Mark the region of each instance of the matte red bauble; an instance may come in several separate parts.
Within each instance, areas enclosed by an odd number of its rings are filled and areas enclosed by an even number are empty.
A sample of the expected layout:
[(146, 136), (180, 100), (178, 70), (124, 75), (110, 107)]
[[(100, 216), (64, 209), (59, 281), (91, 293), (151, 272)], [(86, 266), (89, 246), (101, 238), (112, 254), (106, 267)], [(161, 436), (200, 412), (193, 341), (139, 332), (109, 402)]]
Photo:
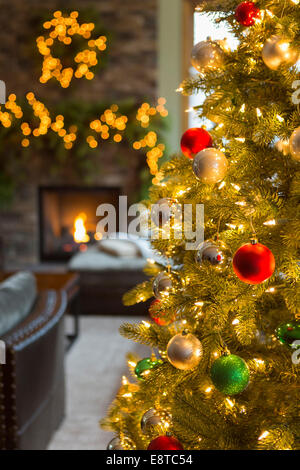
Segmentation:
[(199, 128), (189, 128), (183, 135), (181, 139), (181, 149), (183, 154), (188, 158), (193, 159), (195, 155), (205, 148), (212, 146), (212, 139), (209, 133), (205, 129)]
[(175, 438), (174, 437), (165, 435), (166, 436), (160, 436), (151, 441), (147, 449), (148, 450), (183, 450), (183, 448), (180, 442)]
[(256, 5), (255, 3), (246, 1), (238, 5), (235, 12), (235, 16), (238, 22), (244, 26), (250, 26), (254, 24), (255, 20), (255, 19), (260, 18), (260, 10)]
[(240, 280), (248, 284), (258, 284), (269, 278), (273, 274), (275, 267), (275, 259), (271, 250), (262, 244), (258, 243), (248, 243), (239, 248), (236, 252), (233, 258), (233, 268), (235, 273)]
[(154, 322), (160, 326), (164, 326), (169, 324), (173, 321), (172, 320), (163, 318), (162, 314), (160, 312), (159, 317), (157, 313), (156, 315), (155, 308), (155, 306), (160, 303), (160, 299), (156, 299), (152, 301), (149, 308), (149, 314), (151, 318)]

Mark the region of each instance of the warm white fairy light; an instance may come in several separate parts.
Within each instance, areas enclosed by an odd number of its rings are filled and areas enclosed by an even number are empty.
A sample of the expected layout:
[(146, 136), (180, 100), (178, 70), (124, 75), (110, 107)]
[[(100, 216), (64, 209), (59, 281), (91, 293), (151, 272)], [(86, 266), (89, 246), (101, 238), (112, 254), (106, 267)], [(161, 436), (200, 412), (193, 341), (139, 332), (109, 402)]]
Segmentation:
[(265, 438), (269, 435), (269, 431), (265, 431), (259, 436), (258, 440), (261, 440)]
[(276, 118), (279, 120), (277, 121), (284, 122), (284, 118), (283, 118), (278, 114), (277, 113)]
[(231, 184), (234, 188), (236, 191), (240, 191), (240, 189), (241, 189), (239, 185), (232, 183)]
[(276, 291), (275, 287), (271, 287), (267, 289), (266, 292), (270, 293), (274, 293)]
[(208, 387), (205, 389), (205, 393), (210, 393), (212, 391), (212, 387)]
[(239, 319), (235, 319), (232, 321), (232, 325), (236, 325), (239, 324), (240, 320), (239, 322)]
[(130, 367), (135, 367), (136, 366), (136, 362), (132, 361), (128, 361), (128, 365), (132, 366)]
[(234, 203), (237, 205), (242, 206), (242, 207), (247, 205), (245, 201), (238, 201)]
[(276, 225), (276, 220), (274, 219), (267, 221), (262, 224), (268, 226), (272, 226)]
[(125, 398), (131, 398), (132, 397), (132, 393), (130, 392), (126, 393), (125, 392), (122, 396)]
[(261, 359), (254, 358), (254, 363), (255, 361), (256, 365), (263, 365), (266, 363)]
[(241, 106), (240, 111), (242, 113), (246, 112), (245, 111), (245, 103)]
[(226, 398), (226, 401), (228, 405), (232, 408), (234, 407), (234, 402), (229, 399), (230, 398)]
[(143, 324), (146, 328), (150, 328), (151, 324), (146, 321), (143, 320), (142, 322)]
[(175, 192), (174, 196), (176, 197), (180, 196), (179, 197), (183, 195), (188, 190), (186, 189), (182, 189), (178, 190), (177, 192)]
[(127, 385), (128, 384), (128, 380), (126, 376), (122, 376), (122, 383), (123, 385)]
[(177, 93), (181, 93), (183, 91), (183, 87), (179, 87), (175, 90)]
[(239, 137), (234, 139), (237, 141), (243, 143), (245, 142), (245, 138), (243, 137)]
[(218, 187), (219, 190), (223, 188), (226, 184), (223, 180), (220, 185)]
[(258, 108), (256, 108), (256, 111), (257, 117), (261, 117), (262, 115), (262, 113), (260, 109)]
[(236, 230), (236, 225), (232, 224), (225, 223), (227, 224), (225, 225), (234, 230), (235, 228)]
[(195, 306), (197, 306), (201, 307), (205, 304), (204, 303), (203, 301), (197, 301), (196, 303), (195, 301)]
[(271, 11), (267, 9), (266, 12), (267, 15), (272, 18), (274, 17), (274, 15)]

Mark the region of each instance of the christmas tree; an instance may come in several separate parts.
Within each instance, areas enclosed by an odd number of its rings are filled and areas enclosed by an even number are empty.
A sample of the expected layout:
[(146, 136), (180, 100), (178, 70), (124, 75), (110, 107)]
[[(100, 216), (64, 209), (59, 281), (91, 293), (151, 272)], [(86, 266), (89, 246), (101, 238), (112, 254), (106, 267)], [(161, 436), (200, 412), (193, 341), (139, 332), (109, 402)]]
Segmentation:
[[(212, 121), (211, 129), (195, 128), (187, 130), (181, 138), (182, 154), (174, 157), (162, 166), (163, 180), (151, 188), (148, 209), (151, 214), (151, 223), (156, 229), (151, 245), (165, 262), (158, 259), (150, 260), (145, 269), (150, 280), (137, 286), (124, 296), (124, 301), (127, 306), (156, 297), (149, 308), (149, 321), (122, 325), (120, 334), (149, 347), (149, 357), (143, 358), (128, 355), (128, 362), (133, 378), (130, 382), (125, 376), (119, 392), (102, 424), (104, 428), (115, 431), (116, 437), (109, 444), (108, 449), (275, 449), (300, 449), (298, 362), (300, 339), (299, 259), (300, 133), (299, 87), (300, 15), (298, 0), (262, 0), (256, 3), (227, 0), (222, 2), (210, 1), (201, 4), (203, 11), (209, 13), (213, 22), (226, 22), (239, 43), (235, 50), (230, 50), (224, 41), (208, 39), (197, 44), (192, 50), (192, 64), (199, 73), (181, 84), (183, 93), (205, 92), (206, 99), (198, 109), (199, 116)], [(204, 241), (193, 249), (187, 249), (187, 237), (181, 226), (182, 236), (177, 236), (181, 220), (177, 210), (184, 205), (204, 205)], [(197, 230), (194, 218), (192, 229)]]

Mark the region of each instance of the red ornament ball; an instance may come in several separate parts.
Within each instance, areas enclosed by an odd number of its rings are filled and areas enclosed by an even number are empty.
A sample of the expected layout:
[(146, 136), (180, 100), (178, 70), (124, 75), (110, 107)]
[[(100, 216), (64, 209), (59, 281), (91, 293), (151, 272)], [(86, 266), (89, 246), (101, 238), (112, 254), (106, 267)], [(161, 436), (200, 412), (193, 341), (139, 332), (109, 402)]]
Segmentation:
[(258, 243), (248, 243), (239, 248), (236, 252), (233, 258), (233, 269), (238, 278), (245, 283), (254, 285), (262, 282), (269, 278), (273, 274), (275, 267), (275, 259), (271, 250), (262, 244)]
[(149, 309), (149, 314), (151, 318), (154, 322), (160, 326), (170, 325), (169, 324), (174, 320), (165, 319), (161, 313), (158, 316), (155, 311), (155, 306), (161, 303), (159, 299), (154, 299), (151, 303)]
[(152, 440), (148, 446), (147, 450), (184, 450), (180, 442), (175, 438), (171, 436), (163, 435), (165, 436), (160, 436)]
[(205, 129), (201, 128), (190, 128), (182, 135), (181, 142), (181, 149), (183, 154), (188, 158), (193, 159), (197, 153), (206, 148), (212, 146), (212, 139), (209, 133)]
[(235, 16), (237, 20), (241, 25), (246, 26), (250, 26), (254, 24), (255, 20), (255, 19), (260, 18), (260, 10), (256, 5), (255, 3), (246, 1), (241, 3), (240, 3), (236, 9), (235, 14)]

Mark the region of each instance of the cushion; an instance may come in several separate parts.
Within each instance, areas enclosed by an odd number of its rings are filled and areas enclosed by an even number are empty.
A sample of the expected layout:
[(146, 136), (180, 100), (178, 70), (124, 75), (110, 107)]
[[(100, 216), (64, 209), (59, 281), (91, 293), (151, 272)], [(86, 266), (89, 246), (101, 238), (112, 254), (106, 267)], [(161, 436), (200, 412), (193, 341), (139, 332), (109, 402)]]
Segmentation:
[(0, 284), (0, 337), (14, 327), (25, 318), (30, 312), (37, 296), (37, 289), (35, 277), (32, 273), (23, 271), (25, 272), (20, 272), (10, 277), (1, 283)]
[(135, 243), (129, 240), (119, 239), (112, 239), (109, 238), (101, 240), (98, 244), (100, 250), (112, 255), (112, 256), (131, 257), (137, 257), (142, 255), (140, 251)]
[(131, 271), (142, 270), (145, 265), (145, 259), (138, 257), (123, 257), (113, 256), (107, 253), (100, 251), (96, 245), (90, 247), (84, 252), (78, 253), (71, 258), (68, 265), (69, 270), (74, 271), (92, 271), (94, 272), (122, 270), (127, 271)]

